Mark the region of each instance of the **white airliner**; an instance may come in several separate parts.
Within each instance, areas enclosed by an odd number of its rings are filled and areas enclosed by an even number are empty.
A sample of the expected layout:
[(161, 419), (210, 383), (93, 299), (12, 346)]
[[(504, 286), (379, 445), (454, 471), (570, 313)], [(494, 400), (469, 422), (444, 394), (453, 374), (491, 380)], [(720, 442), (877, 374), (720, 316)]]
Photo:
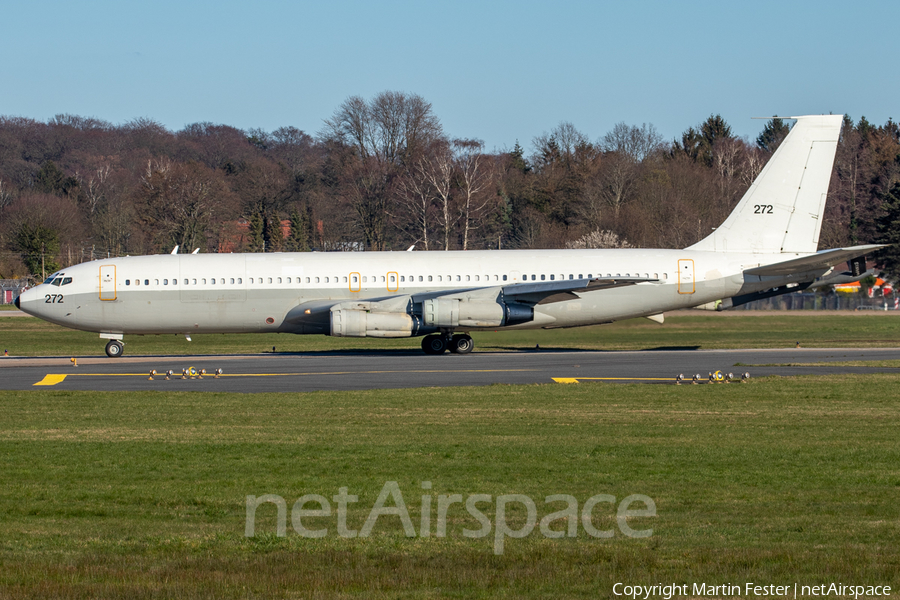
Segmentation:
[[(276, 332), (354, 337), (424, 337), (422, 348), (428, 354), (469, 353), (475, 346), (468, 332), (480, 329), (527, 329), (583, 326), (642, 316), (662, 322), (662, 312), (693, 307), (721, 310), (757, 299), (824, 284), (856, 280), (865, 275), (865, 253), (880, 247), (876, 244), (816, 252), (842, 115), (792, 117), (798, 121), (723, 225), (706, 238), (685, 249), (522, 250), (493, 251), (290, 253), (263, 254), (161, 255), (106, 259), (71, 266), (21, 295), (14, 303), (27, 313), (70, 328), (98, 332), (110, 357), (122, 355), (124, 334), (191, 334)], [(833, 267), (849, 261), (851, 272), (839, 273)]]

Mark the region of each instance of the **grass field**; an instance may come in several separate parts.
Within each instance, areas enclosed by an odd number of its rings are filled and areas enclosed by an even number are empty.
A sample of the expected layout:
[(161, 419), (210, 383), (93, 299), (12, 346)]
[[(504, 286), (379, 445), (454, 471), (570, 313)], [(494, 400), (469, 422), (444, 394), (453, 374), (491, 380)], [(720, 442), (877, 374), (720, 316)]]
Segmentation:
[[(655, 348), (774, 348), (794, 347), (798, 341), (804, 347), (896, 347), (900, 342), (900, 316), (890, 313), (764, 313), (758, 312), (717, 314), (697, 311), (675, 313), (667, 316), (663, 326), (642, 318), (598, 326), (557, 330), (483, 332), (473, 333), (477, 352), (529, 349), (539, 345), (543, 349), (632, 350)], [(405, 349), (418, 350), (421, 339), (356, 339), (270, 334), (244, 334), (240, 335), (195, 335), (190, 343), (181, 336), (126, 336), (126, 355), (170, 355), (248, 353), (271, 352), (274, 346), (278, 352), (315, 352), (341, 350)], [(0, 317), (0, 350), (8, 350), (11, 356), (104, 356), (105, 342), (92, 333), (69, 330), (31, 317)]]
[[(613, 583), (813, 584), (837, 582), (900, 587), (900, 445), (897, 440), (900, 375), (754, 379), (748, 384), (677, 386), (582, 384), (295, 394), (0, 392), (0, 598), (611, 598)], [(613, 504), (599, 503), (593, 511), (595, 528), (613, 530), (611, 539), (591, 538), (579, 520), (576, 537), (547, 538), (537, 529), (522, 539), (506, 539), (503, 554), (494, 554), (493, 537), (467, 538), (462, 528), (477, 529), (480, 523), (458, 504), (448, 509), (446, 537), (436, 536), (437, 495), (523, 494), (535, 500), (538, 520), (564, 505), (543, 503), (546, 495), (570, 494), (582, 505), (591, 496), (643, 494), (655, 501), (657, 516), (630, 518), (633, 529), (654, 529), (650, 538), (626, 538), (616, 527)], [(381, 516), (369, 537), (339, 538), (335, 517), (306, 517), (304, 527), (329, 529), (322, 539), (301, 538), (291, 527), (290, 506), (305, 493), (331, 498), (344, 486), (360, 500), (349, 509), (346, 526), (359, 530), (387, 481), (397, 481), (417, 533), (421, 528), (421, 494), (431, 497), (429, 537), (406, 537), (399, 516)], [(258, 508), (255, 537), (244, 537), (246, 495), (278, 494), (287, 502), (287, 536), (277, 537), (274, 504)], [(514, 530), (526, 524), (525, 507), (511, 503), (505, 519)], [(494, 500), (480, 507), (495, 525)]]

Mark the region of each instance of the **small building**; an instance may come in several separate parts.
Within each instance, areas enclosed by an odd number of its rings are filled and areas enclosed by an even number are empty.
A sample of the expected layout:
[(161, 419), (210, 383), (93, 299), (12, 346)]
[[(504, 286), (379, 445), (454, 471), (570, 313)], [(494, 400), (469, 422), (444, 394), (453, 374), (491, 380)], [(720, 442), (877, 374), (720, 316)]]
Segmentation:
[(26, 279), (0, 279), (0, 304), (11, 304), (17, 296), (21, 294), (28, 287), (29, 283)]

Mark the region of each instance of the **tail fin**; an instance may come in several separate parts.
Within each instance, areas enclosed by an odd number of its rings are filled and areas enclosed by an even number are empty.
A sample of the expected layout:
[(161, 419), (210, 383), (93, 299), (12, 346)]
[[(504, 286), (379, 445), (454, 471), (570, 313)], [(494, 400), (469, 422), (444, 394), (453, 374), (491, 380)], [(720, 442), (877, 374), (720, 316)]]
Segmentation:
[(843, 119), (842, 115), (790, 117), (797, 122), (725, 222), (709, 236), (688, 249), (703, 251), (762, 253), (809, 253), (816, 252), (835, 153)]

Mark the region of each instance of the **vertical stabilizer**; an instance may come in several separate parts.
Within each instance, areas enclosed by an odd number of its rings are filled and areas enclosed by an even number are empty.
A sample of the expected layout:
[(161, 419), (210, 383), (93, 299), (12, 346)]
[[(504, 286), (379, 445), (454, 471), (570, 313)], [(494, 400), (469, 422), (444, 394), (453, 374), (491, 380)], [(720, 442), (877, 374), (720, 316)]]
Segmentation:
[(816, 253), (830, 178), (843, 119), (843, 115), (793, 117), (797, 122), (725, 222), (709, 236), (688, 249), (703, 251), (763, 253)]

